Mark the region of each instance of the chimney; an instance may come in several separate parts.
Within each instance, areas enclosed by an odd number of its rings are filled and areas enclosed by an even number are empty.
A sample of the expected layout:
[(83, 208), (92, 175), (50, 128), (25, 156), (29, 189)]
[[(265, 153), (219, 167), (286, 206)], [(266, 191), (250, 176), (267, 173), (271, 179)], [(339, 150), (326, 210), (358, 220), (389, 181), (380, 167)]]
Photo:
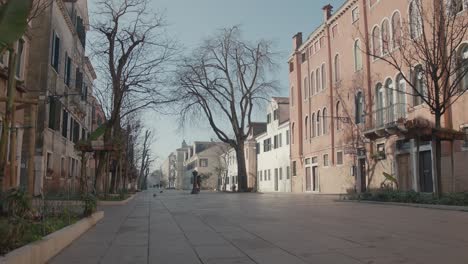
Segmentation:
[(293, 48), (295, 51), (299, 49), (302, 44), (302, 32), (298, 32), (297, 34), (293, 36)]
[(322, 8), (323, 12), (324, 22), (328, 21), (328, 20), (331, 16), (332, 15), (333, 7), (331, 4), (329, 4), (327, 5)]

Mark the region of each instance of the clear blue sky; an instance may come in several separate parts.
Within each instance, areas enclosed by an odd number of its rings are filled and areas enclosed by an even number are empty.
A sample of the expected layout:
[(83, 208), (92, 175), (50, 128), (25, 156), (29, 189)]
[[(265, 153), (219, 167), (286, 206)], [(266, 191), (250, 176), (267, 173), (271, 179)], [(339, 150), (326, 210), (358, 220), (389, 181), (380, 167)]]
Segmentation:
[[(323, 20), (322, 7), (327, 4), (331, 4), (337, 9), (346, 0), (208, 0), (150, 0), (153, 9), (165, 12), (167, 22), (169, 26), (167, 31), (176, 38), (188, 50), (198, 45), (202, 39), (210, 35), (219, 29), (236, 25), (241, 25), (245, 38), (255, 40), (260, 38), (274, 41), (276, 50), (280, 54), (279, 61), (280, 65), (278, 79), (281, 83), (282, 91), (276, 96), (288, 96), (288, 78), (287, 59), (292, 50), (292, 36), (298, 32), (302, 32), (306, 38)], [(158, 138), (153, 144), (153, 155), (158, 156), (161, 162), (172, 151), (179, 147), (183, 139), (189, 142), (196, 140), (202, 141), (216, 138), (207, 125), (202, 124), (198, 127), (180, 131), (173, 117), (159, 116), (151, 111), (144, 114), (145, 126), (154, 130)], [(258, 113), (264, 109), (257, 109)]]

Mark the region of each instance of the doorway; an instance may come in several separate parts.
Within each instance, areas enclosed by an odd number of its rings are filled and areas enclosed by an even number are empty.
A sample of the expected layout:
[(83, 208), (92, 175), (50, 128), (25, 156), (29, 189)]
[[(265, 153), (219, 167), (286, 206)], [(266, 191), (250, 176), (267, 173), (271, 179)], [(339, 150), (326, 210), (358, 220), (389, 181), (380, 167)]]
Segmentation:
[(408, 191), (413, 189), (412, 171), (412, 167), (410, 164), (410, 154), (402, 154), (397, 156), (397, 163), (399, 188), (403, 191)]
[(312, 184), (313, 190), (314, 192), (318, 192), (319, 191), (319, 187), (318, 172), (318, 166), (313, 166), (312, 169), (312, 182), (313, 186)]
[(359, 181), (360, 192), (366, 192), (367, 188), (366, 179), (366, 160), (364, 159), (359, 159), (358, 162), (359, 169), (358, 173)]
[(306, 181), (306, 191), (308, 192), (312, 191), (311, 176), (311, 167), (306, 167), (305, 170), (306, 168), (306, 173), (305, 177)]
[(419, 175), (421, 192), (433, 192), (433, 188), (432, 169), (432, 158), (431, 151), (424, 151), (419, 153)]

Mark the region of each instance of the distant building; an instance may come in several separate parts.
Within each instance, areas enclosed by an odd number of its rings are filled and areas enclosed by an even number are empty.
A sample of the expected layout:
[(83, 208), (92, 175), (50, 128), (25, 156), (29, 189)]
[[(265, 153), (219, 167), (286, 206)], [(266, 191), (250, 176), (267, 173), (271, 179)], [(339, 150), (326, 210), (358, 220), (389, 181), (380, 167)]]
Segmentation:
[(191, 189), (193, 182), (192, 172), (196, 170), (202, 178), (202, 189), (215, 190), (219, 188), (219, 179), (223, 170), (223, 163), (220, 156), (228, 150), (227, 144), (219, 142), (201, 142), (195, 141), (192, 145), (188, 147), (188, 150), (185, 154), (185, 159), (184, 163), (185, 169), (185, 175), (183, 189)]

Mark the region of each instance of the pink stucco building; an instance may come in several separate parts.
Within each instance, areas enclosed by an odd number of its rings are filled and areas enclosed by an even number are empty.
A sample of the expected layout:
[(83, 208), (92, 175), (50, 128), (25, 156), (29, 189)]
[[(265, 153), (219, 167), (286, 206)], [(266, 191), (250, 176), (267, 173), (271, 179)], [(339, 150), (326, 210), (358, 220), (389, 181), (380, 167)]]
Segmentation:
[[(370, 53), (383, 55), (400, 52), (399, 40), (407, 34), (417, 38), (422, 25), (417, 13), (418, 7), (434, 5), (435, 1), (401, 0), (348, 0), (334, 12), (330, 5), (323, 7), (323, 23), (306, 38), (300, 32), (293, 37), (293, 52), (289, 59), (292, 187), (292, 192), (343, 193), (352, 190), (363, 191), (369, 188), (377, 188), (386, 183), (383, 172), (396, 176), (400, 189), (430, 192), (434, 191), (434, 148), (427, 133), (431, 128), (434, 119), (427, 106), (419, 98), (409, 94), (411, 88), (399, 72), (383, 60), (374, 58)], [(448, 192), (468, 191), (468, 136), (463, 140), (462, 133), (468, 134), (468, 93), (464, 93), (442, 117), (442, 127), (458, 132), (456, 140), (443, 142), (442, 161), (442, 190)], [(463, 65), (468, 66), (468, 37), (459, 45), (456, 58)], [(463, 0), (452, 0), (451, 5), (461, 17), (468, 15), (468, 2)], [(413, 68), (403, 69), (419, 83), (418, 62)], [(460, 90), (465, 91), (468, 86), (467, 76), (461, 76)]]

